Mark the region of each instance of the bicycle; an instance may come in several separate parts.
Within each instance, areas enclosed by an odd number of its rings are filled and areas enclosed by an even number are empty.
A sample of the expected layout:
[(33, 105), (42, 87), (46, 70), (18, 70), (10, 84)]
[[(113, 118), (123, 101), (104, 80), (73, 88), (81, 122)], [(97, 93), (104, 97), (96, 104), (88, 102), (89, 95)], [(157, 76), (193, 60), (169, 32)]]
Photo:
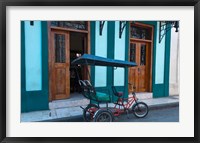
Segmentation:
[[(113, 94), (110, 95), (109, 89), (107, 93), (103, 91), (96, 91), (92, 84), (90, 83), (91, 79), (90, 80), (81, 80), (77, 73), (78, 80), (81, 88), (81, 92), (84, 97), (90, 100), (90, 102), (86, 108), (81, 107), (83, 110), (83, 117), (85, 121), (106, 122), (111, 122), (114, 120), (114, 116), (118, 116), (125, 112), (126, 112), (128, 117), (129, 110), (130, 111), (132, 111), (135, 116), (139, 118), (141, 118), (145, 117), (148, 113), (148, 107), (146, 103), (139, 101), (138, 100), (134, 91), (131, 96), (127, 98), (124, 98), (124, 93), (122, 92), (118, 92), (114, 86), (112, 86), (112, 87)], [(73, 65), (80, 65), (101, 66), (105, 66), (126, 68), (131, 67), (137, 66), (137, 64), (133, 62), (117, 60), (101, 57), (92, 55), (84, 54), (84, 55), (78, 58), (73, 61), (72, 62)], [(114, 108), (108, 107), (108, 103), (115, 103)], [(113, 95), (118, 97), (117, 98), (116, 102), (113, 102), (112, 97), (112, 95)], [(100, 103), (102, 103), (106, 104), (106, 107), (100, 108)], [(88, 74), (91, 75), (89, 74), (89, 70), (88, 69)], [(125, 79), (125, 83), (127, 82)]]
[[(114, 108), (112, 112), (115, 117), (120, 115), (126, 112), (128, 118), (130, 117), (128, 116), (130, 111), (131, 110), (135, 116), (139, 118), (143, 118), (147, 115), (149, 111), (148, 106), (147, 104), (141, 101), (138, 101), (138, 97), (137, 99), (136, 94), (135, 92), (130, 93), (133, 95), (127, 98), (123, 98), (123, 93), (121, 92), (117, 92), (116, 88), (113, 85), (112, 88), (114, 95), (118, 97), (117, 102), (113, 103), (115, 104)], [(110, 115), (104, 110), (100, 112), (94, 117), (94, 121), (96, 122), (111, 121), (107, 118), (112, 118), (114, 117), (110, 117)], [(133, 84), (130, 83), (128, 84), (133, 86)], [(108, 119), (105, 119), (106, 118)]]

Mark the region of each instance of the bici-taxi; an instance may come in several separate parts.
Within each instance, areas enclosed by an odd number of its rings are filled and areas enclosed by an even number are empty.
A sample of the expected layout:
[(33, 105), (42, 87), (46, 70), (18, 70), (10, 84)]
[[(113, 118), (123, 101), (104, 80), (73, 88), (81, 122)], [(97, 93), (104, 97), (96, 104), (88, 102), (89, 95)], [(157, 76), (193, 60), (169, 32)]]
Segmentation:
[[(134, 114), (136, 117), (141, 118), (145, 117), (148, 113), (149, 109), (147, 104), (137, 99), (135, 92), (133, 92), (127, 97), (124, 96), (124, 91), (126, 90), (120, 91), (118, 91), (116, 87), (112, 85), (108, 86), (107, 92), (97, 91), (96, 91), (94, 86), (91, 83), (91, 78), (88, 65), (89, 66), (103, 66), (112, 67), (115, 69), (118, 67), (123, 68), (127, 68), (137, 66), (137, 64), (133, 62), (118, 60), (101, 57), (87, 54), (85, 54), (73, 60), (71, 64), (77, 66), (87, 66), (87, 71), (89, 79), (85, 80), (79, 78), (78, 71), (77, 73), (78, 81), (81, 88), (81, 92), (84, 97), (90, 100), (90, 102), (85, 108), (81, 107), (83, 110), (83, 117), (85, 121), (90, 122), (92, 121), (97, 122), (112, 122), (114, 121), (114, 117), (120, 116), (121, 114), (126, 113), (128, 118), (130, 113)], [(125, 83), (126, 83), (134, 89), (134, 87), (132, 83), (128, 83), (125, 77)], [(115, 95), (115, 99), (113, 100), (111, 95)], [(113, 106), (109, 105), (112, 103)]]

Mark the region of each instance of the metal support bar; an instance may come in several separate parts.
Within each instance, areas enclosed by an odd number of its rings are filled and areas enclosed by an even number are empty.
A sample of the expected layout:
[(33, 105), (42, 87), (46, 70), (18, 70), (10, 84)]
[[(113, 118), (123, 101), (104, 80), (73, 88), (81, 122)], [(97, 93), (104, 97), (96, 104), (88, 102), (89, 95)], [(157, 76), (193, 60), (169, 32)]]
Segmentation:
[(123, 32), (127, 24), (127, 22), (125, 21), (120, 21), (119, 26), (119, 38), (121, 38)]
[(179, 25), (179, 21), (160, 21), (159, 24), (159, 42), (160, 44), (162, 40), (168, 31), (172, 30), (170, 29), (174, 27), (176, 29), (175, 32), (178, 32)]
[(105, 23), (105, 21), (100, 21), (99, 26), (100, 29), (99, 30), (100, 33), (98, 34), (102, 35), (103, 28)]

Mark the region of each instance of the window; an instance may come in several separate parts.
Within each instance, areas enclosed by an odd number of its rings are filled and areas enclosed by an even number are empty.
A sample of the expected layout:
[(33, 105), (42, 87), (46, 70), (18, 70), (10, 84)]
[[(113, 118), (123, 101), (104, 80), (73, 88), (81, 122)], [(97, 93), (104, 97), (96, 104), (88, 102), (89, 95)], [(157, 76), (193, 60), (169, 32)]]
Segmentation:
[(87, 22), (85, 21), (51, 21), (51, 26), (58, 27), (67, 28), (81, 30), (87, 30)]
[(140, 27), (136, 26), (131, 26), (131, 38), (141, 39), (150, 40), (151, 40), (151, 30), (147, 28)]
[(54, 38), (55, 40), (55, 62), (58, 63), (65, 63), (65, 35), (61, 34), (55, 34)]
[(140, 62), (140, 65), (146, 65), (146, 45), (144, 44), (142, 44), (141, 47)]
[(130, 62), (136, 62), (136, 44), (131, 43), (130, 48)]

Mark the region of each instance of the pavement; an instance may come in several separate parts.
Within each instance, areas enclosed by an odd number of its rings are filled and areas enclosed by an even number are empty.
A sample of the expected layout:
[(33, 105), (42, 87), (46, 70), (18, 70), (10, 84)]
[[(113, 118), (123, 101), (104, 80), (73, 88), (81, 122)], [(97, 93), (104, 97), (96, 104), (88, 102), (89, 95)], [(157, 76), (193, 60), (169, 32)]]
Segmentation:
[[(54, 107), (52, 102), (50, 105), (49, 110), (36, 111), (32, 112), (21, 113), (21, 122), (38, 122), (55, 120), (64, 118), (68, 118), (82, 115), (83, 111), (80, 107), (80, 104), (82, 104), (84, 108), (89, 102), (90, 101), (85, 101), (83, 104), (83, 101), (78, 104), (74, 104), (74, 101), (72, 101), (73, 106), (60, 106)], [(179, 97), (178, 95), (174, 95), (174, 96), (163, 97), (159, 98), (151, 98), (153, 97), (146, 98), (142, 98), (145, 96), (137, 96), (139, 99), (139, 101), (143, 101), (144, 102), (149, 106), (149, 110), (172, 107), (179, 106)], [(55, 102), (57, 106), (58, 105), (62, 105), (63, 100), (58, 102)], [(109, 103), (109, 107), (113, 107), (114, 105), (113, 103)], [(103, 106), (99, 105), (102, 107), (106, 104), (101, 105)], [(84, 100), (86, 100), (85, 98)]]

